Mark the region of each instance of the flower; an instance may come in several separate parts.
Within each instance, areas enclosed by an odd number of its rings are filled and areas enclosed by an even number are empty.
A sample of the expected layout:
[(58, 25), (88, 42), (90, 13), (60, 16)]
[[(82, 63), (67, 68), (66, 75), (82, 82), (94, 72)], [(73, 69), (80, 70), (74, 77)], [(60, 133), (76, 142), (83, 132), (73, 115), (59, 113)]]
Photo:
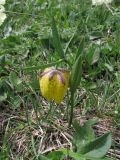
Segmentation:
[(106, 4), (108, 4), (112, 2), (114, 0), (92, 0), (92, 4), (95, 5), (101, 5), (105, 3)]
[(3, 23), (6, 18), (6, 14), (1, 12), (0, 13), (0, 25)]
[(42, 74), (40, 76), (39, 80), (41, 92), (43, 97), (44, 97), (49, 101), (50, 101), (54, 100), (57, 104), (61, 103), (61, 102), (63, 99), (67, 91), (69, 85), (69, 81), (70, 73), (68, 70), (60, 69), (56, 69), (53, 67), (49, 67), (51, 68), (46, 68)]
[(5, 4), (5, 0), (0, 0), (0, 25), (2, 25), (2, 24), (6, 18), (6, 14), (4, 13), (5, 9), (3, 5)]
[(0, 0), (0, 4), (3, 5), (4, 5), (6, 0)]

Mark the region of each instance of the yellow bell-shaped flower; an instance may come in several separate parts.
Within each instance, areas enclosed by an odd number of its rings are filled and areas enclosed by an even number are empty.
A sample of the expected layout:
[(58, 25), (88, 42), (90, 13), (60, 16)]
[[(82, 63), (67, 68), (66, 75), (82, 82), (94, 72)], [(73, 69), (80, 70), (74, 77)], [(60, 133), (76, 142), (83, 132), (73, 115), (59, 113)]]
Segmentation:
[(39, 79), (40, 87), (43, 98), (44, 97), (49, 101), (50, 101), (54, 100), (57, 104), (61, 103), (61, 102), (63, 99), (67, 91), (68, 85), (69, 87), (69, 82), (70, 72), (68, 70), (60, 69), (56, 69), (53, 67), (49, 67), (51, 68), (46, 68), (42, 74), (41, 75)]

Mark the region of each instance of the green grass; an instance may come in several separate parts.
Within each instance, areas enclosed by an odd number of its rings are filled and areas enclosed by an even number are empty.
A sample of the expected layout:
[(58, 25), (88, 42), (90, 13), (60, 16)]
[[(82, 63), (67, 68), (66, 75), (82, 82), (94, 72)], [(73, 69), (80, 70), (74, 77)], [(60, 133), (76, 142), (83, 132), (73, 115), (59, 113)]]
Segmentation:
[[(73, 66), (75, 59), (79, 56), (77, 52), (83, 38), (85, 39), (84, 52), (82, 58), (82, 75), (80, 85), (75, 96), (75, 111), (80, 110), (80, 112), (73, 117), (82, 117), (90, 115), (104, 119), (111, 119), (115, 128), (120, 128), (120, 7), (116, 2), (108, 6), (92, 6), (90, 0), (78, 0), (74, 1), (72, 0), (66, 1), (62, 0), (43, 1), (38, 0), (34, 1), (30, 0), (21, 1), (15, 0), (7, 0), (5, 5), (7, 18), (0, 28), (0, 99), (0, 103), (1, 107), (0, 112), (3, 113), (9, 123), (5, 136), (8, 141), (5, 140), (3, 144), (9, 147), (1, 153), (5, 154), (9, 154), (12, 159), (34, 159), (40, 151), (45, 151), (46, 148), (41, 148), (49, 141), (50, 143), (47, 145), (51, 145), (49, 137), (54, 135), (58, 136), (62, 132), (67, 131), (67, 124), (66, 120), (69, 116), (67, 112), (67, 96), (61, 106), (57, 106), (53, 105), (53, 110), (46, 121), (45, 117), (49, 109), (49, 103), (41, 97), (38, 78), (41, 71), (48, 66), (53, 66), (71, 69), (70, 66)], [(60, 39), (61, 46), (58, 45), (55, 36), (53, 39), (52, 30), (52, 26), (55, 25), (52, 20), (52, 17), (54, 17)], [(64, 139), (65, 143), (70, 143), (65, 139)], [(66, 127), (62, 125), (62, 120)]]

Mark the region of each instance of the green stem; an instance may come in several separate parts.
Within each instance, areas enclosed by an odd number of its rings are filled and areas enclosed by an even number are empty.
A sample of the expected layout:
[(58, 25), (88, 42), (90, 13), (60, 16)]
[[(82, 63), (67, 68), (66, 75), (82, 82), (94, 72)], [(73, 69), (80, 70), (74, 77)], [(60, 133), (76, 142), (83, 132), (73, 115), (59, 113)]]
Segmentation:
[(71, 98), (70, 99), (71, 103), (70, 114), (69, 127), (71, 126), (73, 119), (73, 115), (74, 103), (74, 93), (71, 93)]
[(48, 120), (49, 114), (50, 116), (53, 108), (53, 102), (50, 102), (49, 110), (46, 116), (45, 115), (45, 120)]

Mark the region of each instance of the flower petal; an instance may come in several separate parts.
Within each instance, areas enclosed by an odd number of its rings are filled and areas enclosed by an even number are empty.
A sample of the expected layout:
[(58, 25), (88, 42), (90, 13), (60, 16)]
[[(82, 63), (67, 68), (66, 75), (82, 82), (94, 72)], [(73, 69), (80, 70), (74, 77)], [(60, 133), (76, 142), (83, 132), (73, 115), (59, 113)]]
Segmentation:
[(4, 13), (0, 13), (0, 25), (2, 25), (2, 24), (6, 18), (6, 14)]

